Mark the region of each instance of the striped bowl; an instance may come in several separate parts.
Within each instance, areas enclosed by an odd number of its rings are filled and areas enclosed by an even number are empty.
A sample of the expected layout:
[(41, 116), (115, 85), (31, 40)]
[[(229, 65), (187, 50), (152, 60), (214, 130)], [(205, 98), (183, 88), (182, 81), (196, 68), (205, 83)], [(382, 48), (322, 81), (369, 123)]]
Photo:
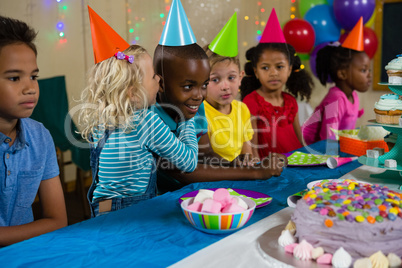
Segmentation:
[(220, 233), (232, 232), (242, 227), (246, 224), (253, 214), (256, 207), (256, 205), (254, 201), (248, 198), (240, 196), (246, 203), (248, 205), (248, 209), (244, 211), (236, 213), (224, 213), (216, 214), (210, 213), (198, 212), (187, 210), (187, 206), (193, 202), (194, 197), (185, 200), (181, 203), (181, 207), (184, 214), (188, 221), (197, 229), (207, 233), (219, 234)]

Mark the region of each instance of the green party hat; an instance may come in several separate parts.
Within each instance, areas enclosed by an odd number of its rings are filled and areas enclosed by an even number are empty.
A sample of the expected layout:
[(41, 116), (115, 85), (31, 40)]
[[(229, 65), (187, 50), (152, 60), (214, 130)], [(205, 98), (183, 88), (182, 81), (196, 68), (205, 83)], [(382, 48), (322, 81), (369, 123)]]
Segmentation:
[(238, 55), (238, 46), (237, 23), (237, 12), (235, 12), (229, 20), (215, 38), (208, 47), (212, 51), (217, 54), (221, 56), (230, 57), (234, 57)]

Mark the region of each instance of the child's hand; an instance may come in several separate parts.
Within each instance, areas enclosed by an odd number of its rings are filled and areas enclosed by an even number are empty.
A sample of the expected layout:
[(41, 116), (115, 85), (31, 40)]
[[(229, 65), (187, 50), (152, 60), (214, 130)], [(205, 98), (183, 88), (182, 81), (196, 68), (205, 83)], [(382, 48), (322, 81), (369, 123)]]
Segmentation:
[(280, 176), (283, 170), (283, 168), (287, 166), (288, 161), (286, 156), (281, 154), (275, 153), (271, 153), (268, 157), (264, 158), (259, 166), (262, 172), (262, 175), (264, 179), (268, 178), (272, 176)]

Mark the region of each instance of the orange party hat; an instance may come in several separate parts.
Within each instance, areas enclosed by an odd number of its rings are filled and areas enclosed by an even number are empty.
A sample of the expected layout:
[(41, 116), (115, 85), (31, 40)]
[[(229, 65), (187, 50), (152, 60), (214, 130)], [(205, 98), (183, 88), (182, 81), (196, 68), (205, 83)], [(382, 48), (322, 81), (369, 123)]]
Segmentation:
[(130, 45), (101, 18), (93, 9), (88, 6), (88, 10), (89, 14), (92, 40), (94, 54), (95, 64), (107, 59), (111, 57), (119, 51), (123, 51), (129, 47)]
[(360, 17), (359, 21), (357, 23), (351, 31), (344, 41), (341, 46), (345, 48), (347, 48), (358, 51), (364, 51), (364, 45), (363, 26), (363, 17)]
[(285, 38), (278, 19), (275, 9), (273, 8), (271, 12), (270, 16), (264, 29), (262, 36), (261, 35), (260, 43), (286, 43), (286, 39)]

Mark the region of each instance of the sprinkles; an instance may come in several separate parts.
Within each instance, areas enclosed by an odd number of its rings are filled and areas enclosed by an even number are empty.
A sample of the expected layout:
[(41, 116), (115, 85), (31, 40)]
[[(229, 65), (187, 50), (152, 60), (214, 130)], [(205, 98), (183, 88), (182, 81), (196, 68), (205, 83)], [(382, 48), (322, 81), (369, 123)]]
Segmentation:
[(376, 184), (360, 183), (348, 179), (341, 181), (324, 181), (320, 184), (314, 186), (313, 189), (306, 193), (303, 198), (311, 210), (317, 213), (321, 216), (325, 217), (324, 225), (330, 229), (334, 224), (331, 218), (336, 217), (338, 220), (343, 221), (373, 224), (380, 224), (386, 220), (395, 221), (398, 217), (402, 219), (402, 194), (391, 190), (387, 187)]

